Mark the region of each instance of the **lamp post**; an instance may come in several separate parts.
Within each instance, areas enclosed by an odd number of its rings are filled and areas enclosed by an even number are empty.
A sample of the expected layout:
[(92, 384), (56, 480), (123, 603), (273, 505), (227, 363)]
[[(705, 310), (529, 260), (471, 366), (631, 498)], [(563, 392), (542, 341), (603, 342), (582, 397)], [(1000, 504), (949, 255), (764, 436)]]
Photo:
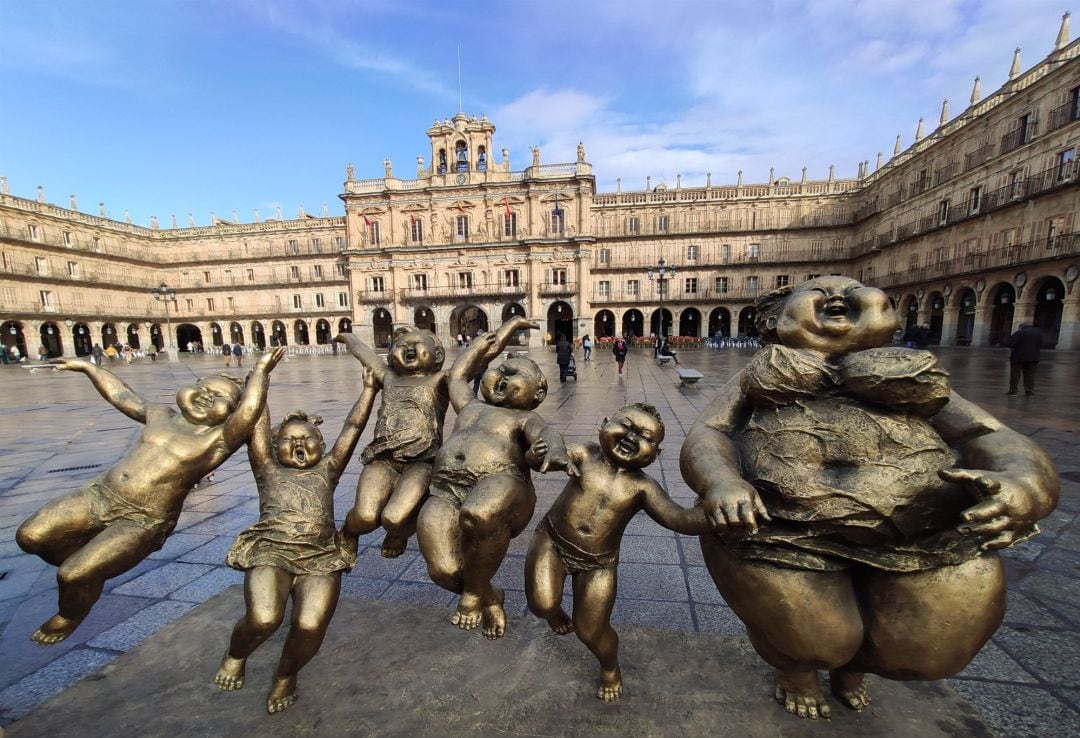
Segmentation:
[(175, 303), (177, 300), (175, 289), (171, 288), (163, 281), (159, 286), (151, 290), (152, 294), (157, 301), (164, 303), (165, 315), (167, 323), (167, 341), (166, 352), (170, 361), (174, 361), (178, 360), (178, 351), (173, 342), (173, 335), (171, 327), (171, 319), (169, 309), (169, 302)]
[(647, 278), (651, 281), (656, 280), (659, 297), (659, 323), (658, 340), (654, 352), (657, 353), (664, 342), (664, 325), (663, 304), (665, 283), (675, 278), (675, 266), (667, 266), (665, 259), (661, 257), (658, 261), (657, 268), (655, 274), (653, 268), (649, 267), (647, 271)]

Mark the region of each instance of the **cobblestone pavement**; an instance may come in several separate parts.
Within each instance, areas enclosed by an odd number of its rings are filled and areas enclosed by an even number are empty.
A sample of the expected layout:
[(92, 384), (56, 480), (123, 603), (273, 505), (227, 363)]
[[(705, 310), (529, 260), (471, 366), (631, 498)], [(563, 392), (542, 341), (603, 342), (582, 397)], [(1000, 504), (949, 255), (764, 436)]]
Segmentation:
[[(56, 609), (55, 569), (19, 550), (13, 538), (19, 523), (48, 500), (74, 489), (116, 460), (137, 437), (138, 426), (110, 407), (83, 376), (0, 366), (0, 391), (5, 408), (0, 428), (0, 677), (0, 724), (14, 720), (225, 588), (242, 581), (242, 575), (222, 565), (234, 536), (257, 517), (256, 488), (243, 450), (218, 469), (215, 482), (192, 491), (175, 532), (163, 548), (133, 570), (110, 581), (92, 614), (72, 637), (49, 649), (33, 645), (27, 636)], [(1080, 355), (1070, 352), (1044, 354), (1036, 397), (1004, 397), (1008, 353), (1002, 349), (939, 349), (957, 390), (1048, 449), (1062, 472), (1063, 492), (1058, 510), (1042, 523), (1043, 534), (1007, 553), (1009, 605), (1004, 624), (971, 665), (950, 682), (1004, 735), (1080, 736), (1080, 392)], [(695, 388), (680, 389), (673, 369), (656, 367), (645, 350), (631, 352), (625, 375), (618, 375), (610, 353), (597, 349), (591, 362), (578, 361), (578, 378), (560, 386), (552, 352), (530, 351), (554, 382), (540, 411), (573, 442), (593, 439), (602, 417), (627, 402), (644, 400), (657, 405), (668, 428), (662, 458), (649, 469), (679, 502), (688, 505), (696, 498), (678, 475), (678, 453), (684, 435), (727, 377), (749, 360), (750, 350), (681, 351), (682, 364), (702, 370), (706, 378)], [(613, 615), (614, 622), (690, 632), (710, 632), (745, 637), (745, 629), (722, 600), (706, 572), (697, 540), (667, 532), (642, 514), (626, 529), (619, 569), (619, 595)], [(321, 414), (331, 441), (358, 392), (359, 365), (349, 356), (295, 356), (274, 370), (270, 399), (274, 418), (295, 407)], [(344, 579), (343, 595), (451, 608), (455, 598), (430, 582), (414, 540), (403, 556), (389, 561), (379, 556), (379, 533), (363, 538), (359, 566)], [(149, 401), (171, 402), (176, 388), (194, 376), (221, 370), (213, 357), (186, 356), (179, 362), (119, 364), (113, 368)], [(516, 539), (496, 580), (507, 590), (507, 612), (525, 614), (523, 561), (529, 535)], [(537, 521), (566, 481), (554, 474), (537, 479)], [(339, 516), (351, 505), (359, 468), (354, 461), (336, 494)]]

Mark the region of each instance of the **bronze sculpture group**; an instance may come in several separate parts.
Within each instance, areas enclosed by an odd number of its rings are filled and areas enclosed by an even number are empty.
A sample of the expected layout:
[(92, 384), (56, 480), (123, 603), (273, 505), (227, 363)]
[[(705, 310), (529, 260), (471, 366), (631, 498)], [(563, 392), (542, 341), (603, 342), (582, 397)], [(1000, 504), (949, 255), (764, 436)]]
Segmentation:
[[(258, 362), (245, 385), (229, 375), (211, 376), (177, 392), (177, 409), (147, 403), (110, 372), (80, 360), (62, 361), (58, 368), (86, 373), (107, 401), (146, 427), (132, 452), (81, 490), (46, 505), (18, 528), (18, 544), (58, 567), (59, 608), (31, 637), (45, 646), (71, 635), (96, 602), (106, 580), (126, 572), (164, 544), (192, 487), (246, 442), (259, 493), (260, 519), (240, 535), (226, 562), (245, 572), (246, 612), (236, 624), (214, 682), (225, 691), (243, 687), (245, 659), (280, 626), (290, 595), (295, 607), (266, 709), (276, 713), (295, 702), (297, 673), (317, 652), (337, 603), (342, 573), (355, 566), (359, 536), (384, 527), (383, 556), (398, 556), (415, 531), (432, 581), (461, 596), (450, 622), (494, 640), (505, 633), (502, 591), (491, 583), (513, 538), (525, 531), (536, 507), (531, 472), (565, 471), (569, 482), (535, 530), (525, 559), (528, 608), (560, 635), (574, 631), (600, 662), (599, 699), (618, 700), (622, 688), (617, 635), (611, 625), (621, 534), (638, 510), (674, 531), (699, 535), (706, 564), (721, 594), (746, 625), (752, 645), (775, 670), (775, 697), (790, 712), (809, 719), (830, 715), (817, 673), (827, 669), (833, 694), (854, 710), (869, 704), (865, 672), (893, 679), (938, 679), (962, 670), (1002, 622), (1006, 583), (997, 550), (1029, 538), (1056, 504), (1059, 480), (1049, 457), (1037, 446), (950, 390), (948, 376), (930, 352), (889, 347), (898, 319), (885, 293), (843, 277), (823, 277), (767, 294), (758, 300), (758, 327), (766, 345), (720, 392), (691, 429), (681, 450), (682, 476), (702, 499), (694, 508), (681, 508), (644, 470), (659, 454), (665, 426), (653, 406), (633, 402), (603, 420), (597, 443), (567, 446), (535, 411), (547, 394), (547, 381), (535, 362), (519, 355), (489, 368), (516, 331), (538, 326), (518, 317), (474, 342), (444, 371), (445, 351), (433, 333), (415, 328), (397, 333), (386, 361), (349, 333), (337, 337), (363, 365), (363, 390), (328, 454), (315, 417), (293, 411), (272, 429), (266, 407), (268, 377), (284, 352), (274, 348)], [(333, 493), (381, 390), (382, 398), (354, 501), (340, 532), (333, 527)], [(572, 577), (574, 607), (571, 615), (561, 605), (565, 578)], [(445, 444), (441, 426), (450, 403), (458, 415)], [(480, 398), (469, 385), (479, 377)]]

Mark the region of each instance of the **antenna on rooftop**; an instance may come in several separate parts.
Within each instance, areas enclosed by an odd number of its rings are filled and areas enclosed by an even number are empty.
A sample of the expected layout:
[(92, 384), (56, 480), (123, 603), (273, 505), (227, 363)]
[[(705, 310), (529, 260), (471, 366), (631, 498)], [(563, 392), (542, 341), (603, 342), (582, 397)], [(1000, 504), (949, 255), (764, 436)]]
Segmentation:
[(460, 48), (460, 44), (457, 47), (457, 65), (459, 89), (459, 112), (463, 112), (462, 97), (462, 80), (461, 71)]

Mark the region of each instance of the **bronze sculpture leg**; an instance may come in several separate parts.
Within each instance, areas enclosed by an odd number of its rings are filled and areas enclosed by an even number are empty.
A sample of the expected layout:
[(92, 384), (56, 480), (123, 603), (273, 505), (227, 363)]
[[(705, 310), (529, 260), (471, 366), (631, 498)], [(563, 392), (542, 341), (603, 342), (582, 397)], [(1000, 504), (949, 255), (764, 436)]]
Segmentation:
[(391, 495), (382, 511), (381, 522), (386, 532), (382, 547), (382, 556), (389, 558), (400, 556), (404, 552), (409, 538), (415, 532), (418, 513), (426, 495), (430, 483), (432, 468), (431, 463), (421, 462), (410, 462), (405, 467), (395, 484)]
[(341, 585), (341, 571), (323, 575), (300, 575), (296, 577), (293, 586), (293, 609), (290, 628), (282, 651), (273, 685), (267, 700), (267, 710), (271, 713), (279, 712), (291, 706), (297, 699), (296, 686), (298, 671), (309, 662), (319, 649), (338, 602)]
[(445, 589), (460, 594), (463, 586), (462, 573), (463, 559), (458, 508), (448, 501), (438, 497), (430, 497), (424, 504), (419, 515), (417, 531), (419, 545), (427, 566), (429, 576), (434, 583)]
[(621, 672), (618, 661), (618, 635), (609, 623), (617, 589), (617, 569), (607, 568), (572, 575), (572, 583), (574, 596), (573, 625), (578, 637), (599, 660), (601, 669), (601, 678), (596, 697), (606, 701), (614, 701), (620, 697), (622, 687)]
[(245, 596), (246, 612), (235, 624), (228, 649), (215, 678), (215, 684), (225, 691), (243, 688), (246, 660), (254, 650), (275, 632), (283, 620), (286, 605), (293, 582), (293, 574), (276, 567), (261, 566), (245, 571)]
[(564, 564), (553, 547), (550, 536), (545, 530), (539, 528), (534, 535), (527, 552), (525, 577), (527, 602), (531, 612), (546, 621), (554, 632), (563, 635), (574, 631), (571, 619), (562, 606), (563, 590), (568, 573)]
[(62, 497), (49, 503), (31, 516), (19, 526), (16, 536), (18, 545), (25, 551), (41, 558), (54, 566), (58, 566), (95, 536), (98, 531), (92, 525), (88, 501), (80, 491)]
[[(725, 600), (745, 624), (755, 649), (776, 671), (775, 697), (788, 711), (803, 717), (827, 717), (830, 713), (817, 676), (817, 669), (837, 670), (851, 663), (863, 641), (863, 624), (850, 573), (806, 571), (744, 561), (730, 552), (715, 535), (701, 537), (703, 554), (711, 576)], [(835, 691), (859, 691), (852, 699), (863, 698), (860, 678), (855, 686), (838, 679), (833, 685)], [(848, 700), (847, 694), (837, 694), (843, 699)]]
[(381, 514), (389, 499), (400, 474), (388, 463), (380, 460), (376, 460), (364, 466), (357, 483), (354, 505), (347, 514), (342, 532), (346, 544), (355, 552), (358, 546), (358, 536), (373, 532), (379, 527)]

